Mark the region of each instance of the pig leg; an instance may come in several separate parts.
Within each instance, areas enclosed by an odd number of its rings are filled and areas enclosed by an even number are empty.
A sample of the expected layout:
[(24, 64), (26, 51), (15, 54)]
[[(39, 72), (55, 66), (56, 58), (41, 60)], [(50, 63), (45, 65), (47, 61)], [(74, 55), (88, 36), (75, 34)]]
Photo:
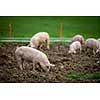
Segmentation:
[(97, 54), (99, 51), (99, 49), (97, 49), (96, 52)]
[(43, 43), (41, 43), (38, 48), (41, 50), (41, 49), (43, 45)]
[(32, 71), (29, 71), (33, 74), (38, 74), (38, 73), (35, 69), (36, 63), (37, 62), (33, 61), (33, 67)]
[(17, 61), (19, 66), (22, 71), (23, 69), (23, 59), (22, 61), (21, 57), (17, 57)]
[(95, 56), (96, 53), (94, 49), (93, 48), (93, 53)]
[(25, 62), (22, 58), (22, 66), (24, 70), (25, 68)]
[(48, 40), (50, 39), (46, 40), (46, 43), (47, 49), (50, 49), (49, 44), (50, 46), (50, 40)]
[(33, 69), (31, 69), (35, 72), (36, 63), (33, 59)]
[(20, 64), (20, 69), (23, 70), (22, 64), (21, 66)]
[(35, 73), (35, 63), (33, 63), (33, 69), (32, 69)]
[(86, 54), (90, 53), (89, 52), (89, 48), (87, 46), (85, 49)]
[(29, 44), (26, 46), (31, 47), (31, 45)]

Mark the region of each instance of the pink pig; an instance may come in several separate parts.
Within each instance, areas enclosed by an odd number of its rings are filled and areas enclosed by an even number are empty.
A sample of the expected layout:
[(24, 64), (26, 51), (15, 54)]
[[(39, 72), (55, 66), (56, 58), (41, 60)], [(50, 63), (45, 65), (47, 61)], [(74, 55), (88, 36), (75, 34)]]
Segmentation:
[(81, 53), (81, 43), (78, 41), (74, 41), (76, 42), (73, 42), (70, 46), (69, 52), (67, 53), (76, 53), (76, 49), (77, 51), (79, 49)]
[(47, 49), (49, 49), (50, 38), (48, 33), (46, 32), (39, 32), (33, 36), (30, 41), (30, 46), (34, 48), (41, 48), (42, 47), (42, 43), (46, 42)]
[[(15, 52), (16, 59), (18, 63), (18, 65), (19, 65), (21, 70), (23, 70), (23, 61), (29, 61), (33, 62), (33, 70), (35, 70), (35, 66), (36, 64), (40, 64), (40, 65), (43, 69), (44, 70), (48, 72), (50, 68), (51, 65), (52, 66), (56, 66), (52, 64), (50, 64), (50, 63), (46, 55), (47, 54), (45, 54), (42, 52), (34, 48), (29, 47), (25, 46), (20, 46), (22, 47), (18, 47)], [(49, 68), (47, 68), (48, 66)]]
[(81, 35), (76, 35), (72, 38), (72, 42), (78, 41), (82, 44), (84, 44), (84, 37)]
[(100, 45), (99, 41), (93, 38), (90, 38), (86, 40), (85, 43), (86, 48), (90, 48), (93, 49), (93, 53), (94, 55), (97, 51), (98, 52)]

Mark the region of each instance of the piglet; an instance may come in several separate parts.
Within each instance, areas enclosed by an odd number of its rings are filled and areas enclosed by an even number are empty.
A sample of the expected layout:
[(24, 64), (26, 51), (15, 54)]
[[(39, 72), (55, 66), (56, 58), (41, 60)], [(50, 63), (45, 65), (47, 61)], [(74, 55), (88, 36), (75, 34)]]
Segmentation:
[(72, 42), (78, 41), (82, 44), (80, 45), (84, 44), (84, 37), (81, 35), (76, 35), (72, 38)]
[(50, 39), (49, 34), (46, 32), (39, 32), (33, 36), (30, 41), (30, 44), (29, 45), (34, 48), (38, 49), (39, 47), (41, 49), (43, 43), (46, 43), (47, 49), (51, 48), (49, 47)]
[(69, 53), (76, 53), (76, 49), (77, 51), (79, 49), (81, 53), (81, 43), (78, 41), (73, 42), (70, 46), (70, 48), (68, 52)]
[(86, 49), (89, 48), (93, 49), (93, 53), (95, 56), (96, 52), (98, 52), (100, 45), (99, 41), (93, 38), (89, 38), (85, 41), (85, 45)]

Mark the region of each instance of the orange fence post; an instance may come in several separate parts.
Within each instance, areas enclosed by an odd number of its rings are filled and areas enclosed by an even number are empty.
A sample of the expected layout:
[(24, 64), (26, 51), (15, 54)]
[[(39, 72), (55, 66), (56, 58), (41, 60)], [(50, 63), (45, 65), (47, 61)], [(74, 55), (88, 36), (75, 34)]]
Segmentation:
[(9, 37), (12, 37), (12, 19), (10, 17), (9, 28)]
[(60, 23), (60, 41), (62, 41), (62, 23)]

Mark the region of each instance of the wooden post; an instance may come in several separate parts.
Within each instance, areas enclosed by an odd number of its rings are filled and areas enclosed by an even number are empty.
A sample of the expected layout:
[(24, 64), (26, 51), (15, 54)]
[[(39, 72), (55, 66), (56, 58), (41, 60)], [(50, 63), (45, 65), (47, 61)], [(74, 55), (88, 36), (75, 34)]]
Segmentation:
[(11, 39), (12, 35), (12, 18), (10, 18), (9, 27), (9, 36)]
[(60, 41), (62, 41), (62, 23), (60, 23)]

